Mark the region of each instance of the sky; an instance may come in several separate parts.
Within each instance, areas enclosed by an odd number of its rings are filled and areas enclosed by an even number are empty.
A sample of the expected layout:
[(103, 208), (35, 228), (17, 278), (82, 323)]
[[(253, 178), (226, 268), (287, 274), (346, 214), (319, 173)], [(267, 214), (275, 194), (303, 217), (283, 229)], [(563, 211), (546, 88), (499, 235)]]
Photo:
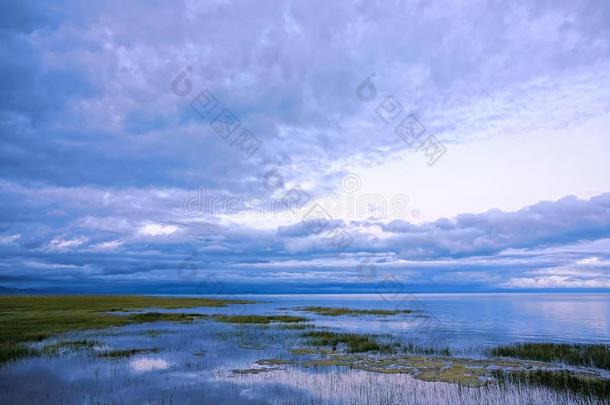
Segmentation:
[(224, 1), (25, 1), (0, 3), (0, 286), (7, 289), (38, 289), (42, 291), (205, 293), (268, 292), (378, 292), (384, 294), (418, 291), (610, 291), (610, 2), (599, 0), (563, 1)]

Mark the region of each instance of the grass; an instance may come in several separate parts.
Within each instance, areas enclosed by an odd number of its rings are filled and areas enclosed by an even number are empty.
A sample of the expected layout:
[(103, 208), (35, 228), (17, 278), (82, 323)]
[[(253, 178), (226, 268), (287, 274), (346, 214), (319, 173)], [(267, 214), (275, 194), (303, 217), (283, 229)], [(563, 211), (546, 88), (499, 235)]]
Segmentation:
[(66, 351), (76, 351), (84, 349), (90, 349), (100, 344), (93, 340), (71, 340), (69, 341), (61, 341), (44, 347), (43, 350), (45, 353), (53, 355)]
[(302, 307), (296, 309), (302, 311), (315, 313), (326, 316), (355, 315), (373, 315), (386, 316), (395, 315), (403, 313), (411, 313), (414, 311), (408, 310), (394, 310), (372, 309), (364, 310), (366, 309), (353, 309), (345, 307), (332, 307), (310, 306)]
[(497, 371), (493, 374), (497, 378), (500, 385), (505, 386), (509, 383), (526, 385), (541, 386), (546, 387), (561, 392), (568, 392), (587, 397), (597, 397), (602, 399), (606, 399), (610, 398), (610, 380), (605, 380), (577, 375), (568, 371), (558, 371), (537, 370), (533, 371), (513, 371), (511, 372)]
[(270, 368), (266, 368), (262, 367), (264, 368), (256, 368), (240, 369), (236, 369), (232, 370), (232, 373), (238, 375), (255, 375), (277, 370), (279, 369), (274, 367)]
[(169, 313), (149, 312), (143, 313), (131, 314), (127, 316), (131, 321), (138, 323), (161, 321), (176, 322), (191, 322), (195, 319), (205, 317), (205, 316), (200, 314), (180, 313)]
[(221, 307), (231, 304), (241, 304), (252, 303), (252, 301), (234, 300), (223, 300), (200, 298), (174, 298), (139, 296), (0, 296), (0, 325), (0, 363), (11, 361), (19, 358), (38, 354), (38, 351), (25, 347), (23, 343), (38, 341), (63, 333), (71, 331), (112, 327), (155, 320), (170, 320), (175, 314), (152, 315), (148, 314), (134, 314), (127, 316), (118, 315), (113, 312), (155, 307), (160, 308), (172, 309), (198, 307)]
[(288, 324), (282, 325), (281, 324), (280, 329), (289, 330), (300, 330), (311, 329), (315, 328), (315, 324), (301, 323), (294, 323), (292, 324)]
[(109, 350), (98, 353), (98, 357), (110, 359), (117, 359), (131, 357), (140, 354), (153, 353), (157, 353), (160, 349), (152, 348), (130, 348), (132, 349)]
[(349, 333), (340, 333), (328, 331), (313, 331), (302, 334), (304, 337), (308, 338), (308, 344), (316, 347), (325, 346), (331, 346), (334, 352), (340, 343), (346, 345), (349, 353), (356, 353), (372, 351), (386, 352), (390, 351), (388, 345), (381, 345), (377, 343), (373, 335), (369, 335)]
[(309, 319), (302, 317), (286, 315), (217, 315), (213, 318), (221, 322), (239, 324), (268, 324), (273, 322), (284, 323), (292, 323), (305, 322), (309, 320)]
[(277, 366), (294, 364), (294, 361), (290, 360), (280, 359), (275, 358), (271, 359), (261, 359), (256, 361), (255, 363), (262, 366)]
[(450, 356), (451, 354), (450, 349), (445, 347), (446, 348), (439, 348), (428, 346), (423, 346), (414, 344), (410, 342), (409, 343), (401, 345), (405, 352), (410, 353), (429, 355), (435, 355)]
[(315, 349), (309, 348), (292, 348), (288, 350), (291, 354), (300, 356), (303, 355), (314, 355), (319, 353), (319, 351)]
[(495, 356), (506, 357), (511, 357), (523, 359), (544, 361), (549, 362), (561, 362), (572, 365), (592, 367), (603, 369), (610, 370), (610, 345), (594, 344), (596, 345), (576, 344), (536, 343), (518, 343), (518, 344), (496, 347), (491, 350), (491, 354)]

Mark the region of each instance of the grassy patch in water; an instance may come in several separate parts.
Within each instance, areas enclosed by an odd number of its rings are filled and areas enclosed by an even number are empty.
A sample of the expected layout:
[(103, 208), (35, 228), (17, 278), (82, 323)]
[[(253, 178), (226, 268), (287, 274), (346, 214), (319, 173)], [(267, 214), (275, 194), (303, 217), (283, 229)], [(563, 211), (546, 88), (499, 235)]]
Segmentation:
[(99, 345), (99, 343), (93, 340), (73, 340), (69, 341), (61, 341), (44, 347), (43, 351), (47, 354), (53, 355), (67, 351), (71, 352), (86, 349), (90, 349), (94, 347)]
[(429, 346), (423, 346), (414, 344), (410, 342), (402, 345), (403, 350), (408, 353), (420, 354), (429, 355), (433, 355), (450, 356), (451, 353), (449, 348), (440, 348)]
[(314, 313), (321, 315), (328, 316), (353, 315), (371, 315), (386, 316), (410, 313), (414, 312), (410, 310), (394, 310), (372, 309), (353, 309), (345, 307), (333, 307), (309, 306), (296, 308), (298, 309), (296, 310)]
[(520, 384), (546, 387), (561, 392), (568, 392), (587, 397), (596, 397), (607, 400), (610, 396), (610, 380), (605, 380), (597, 378), (579, 375), (564, 370), (560, 371), (537, 370), (533, 371), (513, 371), (509, 372), (501, 371), (495, 371), (493, 375), (497, 378), (500, 385), (507, 385), (507, 383)]
[(306, 355), (315, 355), (320, 353), (320, 351), (316, 349), (310, 348), (292, 348), (288, 350), (291, 354), (299, 356)]
[(273, 367), (268, 368), (262, 367), (263, 368), (258, 368), (238, 369), (234, 369), (233, 368), (232, 373), (238, 375), (255, 375), (273, 371), (275, 371), (279, 370), (279, 368)]
[(144, 313), (131, 314), (127, 316), (132, 321), (140, 323), (147, 322), (165, 321), (172, 322), (184, 322), (188, 323), (193, 321), (194, 319), (199, 318), (206, 317), (200, 314), (180, 313), (170, 313), (148, 312)]
[(483, 387), (491, 380), (491, 371), (487, 368), (489, 364), (485, 361), (469, 359), (421, 356), (369, 356), (361, 354), (335, 354), (324, 358), (306, 360), (301, 364), (305, 367), (345, 367), (377, 373), (388, 374), (408, 374), (419, 380), (431, 382), (446, 382), (471, 387)]
[(481, 378), (487, 373), (483, 370), (479, 369), (468, 368), (463, 365), (457, 364), (453, 364), (453, 365), (431, 370), (426, 370), (422, 371), (416, 375), (416, 378), (424, 381), (437, 382), (448, 382), (470, 387), (479, 387), (485, 385), (485, 381)]
[(291, 324), (288, 324), (280, 325), (279, 329), (290, 330), (299, 330), (314, 329), (316, 326), (314, 324), (306, 323), (295, 323)]
[(294, 361), (290, 360), (280, 359), (261, 359), (254, 362), (257, 364), (263, 366), (277, 366), (294, 364)]
[(252, 343), (239, 343), (238, 346), (239, 347), (243, 349), (252, 350), (264, 350), (265, 348), (265, 346), (260, 344)]
[(132, 349), (127, 349), (109, 350), (98, 353), (98, 357), (110, 359), (117, 359), (131, 357), (139, 354), (158, 353), (160, 349), (152, 348), (130, 348)]
[(313, 331), (302, 334), (307, 338), (307, 344), (318, 347), (323, 346), (328, 346), (332, 347), (333, 351), (336, 351), (339, 344), (346, 345), (348, 353), (355, 353), (372, 351), (376, 351), (386, 353), (390, 351), (390, 347), (387, 345), (381, 345), (375, 340), (375, 336), (371, 335), (350, 333), (340, 333), (328, 331)]
[(107, 296), (0, 296), (0, 353), (0, 363), (41, 353), (38, 351), (22, 345), (27, 342), (39, 341), (62, 333), (79, 330), (105, 328), (115, 326), (122, 326), (132, 323), (149, 322), (150, 315), (136, 314), (125, 316), (115, 314), (115, 312), (147, 308), (159, 308), (172, 309), (198, 307), (221, 307), (231, 304), (245, 304), (254, 302), (241, 300), (227, 300), (200, 298), (175, 298), (144, 296)]
[(287, 315), (217, 315), (213, 318), (221, 322), (239, 324), (269, 324), (273, 322), (278, 323), (292, 323), (305, 322), (309, 319), (302, 317)]
[(491, 349), (490, 353), (495, 356), (544, 361), (549, 362), (561, 362), (572, 365), (593, 367), (610, 370), (610, 345), (594, 344), (590, 345), (586, 344), (569, 344), (547, 343), (517, 343), (517, 344), (502, 346)]

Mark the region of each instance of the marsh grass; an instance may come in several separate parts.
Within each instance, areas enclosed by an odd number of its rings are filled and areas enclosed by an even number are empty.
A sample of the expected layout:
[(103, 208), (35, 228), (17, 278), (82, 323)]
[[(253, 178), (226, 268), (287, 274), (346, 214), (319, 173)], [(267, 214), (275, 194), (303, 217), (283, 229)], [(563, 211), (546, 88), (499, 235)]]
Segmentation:
[[(417, 405), (442, 404), (472, 405), (477, 404), (497, 405), (516, 404), (575, 405), (592, 405), (604, 402), (576, 396), (568, 393), (555, 391), (540, 387), (531, 387), (512, 384), (502, 387), (497, 384), (489, 384), (474, 388), (452, 383), (437, 382), (431, 383), (427, 381), (415, 379), (410, 375), (401, 373), (386, 374), (357, 370), (347, 371), (333, 368), (320, 372), (304, 369), (289, 367), (281, 372), (275, 373), (257, 373), (233, 375), (228, 380), (238, 383), (237, 390), (248, 389), (252, 396), (277, 398), (276, 403), (299, 404), (380, 404), (384, 405), (403, 404)], [(278, 387), (287, 387), (281, 392)]]
[(275, 358), (271, 358), (273, 359), (261, 359), (256, 361), (255, 363), (262, 366), (275, 366), (290, 365), (296, 363), (292, 360), (281, 359)]
[(291, 324), (288, 324), (280, 325), (279, 328), (285, 330), (299, 330), (314, 329), (316, 326), (314, 324), (306, 323), (295, 323)]
[(311, 348), (292, 348), (290, 349), (289, 350), (289, 354), (290, 353), (297, 356), (310, 355), (314, 355), (319, 354), (319, 351), (315, 349)]
[(65, 352), (66, 351), (73, 352), (81, 350), (90, 349), (99, 346), (99, 342), (92, 340), (72, 340), (68, 341), (61, 341), (44, 347), (42, 350), (45, 354), (54, 355)]
[(311, 331), (303, 334), (303, 336), (307, 338), (307, 342), (309, 345), (318, 347), (325, 346), (331, 346), (335, 352), (340, 344), (346, 345), (348, 353), (356, 353), (373, 351), (377, 351), (383, 353), (388, 353), (392, 351), (392, 347), (389, 345), (382, 345), (377, 342), (374, 335), (347, 333), (340, 333), (328, 331)]
[(552, 389), (559, 392), (567, 392), (586, 397), (597, 397), (606, 400), (610, 398), (610, 380), (606, 380), (578, 375), (565, 370), (559, 371), (538, 370), (532, 371), (513, 371), (509, 372), (497, 370), (493, 373), (501, 386), (505, 386), (509, 384), (536, 386), (540, 386)]
[(449, 348), (443, 347), (445, 348), (440, 348), (428, 346), (417, 345), (411, 342), (401, 345), (404, 351), (408, 353), (420, 354), (429, 355), (435, 355), (450, 356), (451, 352)]
[(594, 367), (602, 369), (610, 370), (610, 345), (594, 344), (596, 345), (578, 344), (536, 343), (518, 343), (512, 345), (502, 346), (491, 349), (490, 353), (494, 356), (505, 357), (511, 357), (530, 360), (536, 360), (548, 362), (562, 362), (567, 364), (579, 366)]
[(259, 324), (282, 323), (294, 323), (310, 321), (304, 317), (286, 315), (215, 315), (214, 319), (221, 322), (237, 324)]
[[(89, 329), (98, 329), (116, 326), (122, 326), (132, 323), (149, 322), (153, 320), (161, 320), (157, 315), (143, 314), (120, 315), (115, 312), (147, 308), (162, 308), (171, 309), (201, 307), (223, 307), (229, 304), (245, 304), (254, 302), (241, 300), (224, 300), (201, 298), (173, 298), (142, 296), (0, 296), (0, 303), (0, 359), (0, 364), (20, 358), (40, 354), (40, 351), (23, 346), (27, 342), (36, 342), (65, 332)], [(166, 321), (175, 315), (164, 315)]]
[(356, 315), (371, 315), (386, 316), (412, 313), (412, 310), (394, 310), (372, 309), (353, 309), (345, 307), (333, 307), (311, 306), (295, 308), (300, 311), (315, 313), (326, 316)]
[(154, 348), (131, 348), (129, 349), (122, 349), (102, 351), (97, 354), (98, 357), (109, 359), (118, 359), (132, 357), (139, 354), (143, 354), (158, 353), (160, 349)]
[(205, 318), (206, 316), (201, 314), (183, 313), (170, 313), (148, 312), (143, 313), (131, 314), (127, 316), (127, 317), (134, 322), (139, 323), (160, 321), (189, 323), (198, 318)]

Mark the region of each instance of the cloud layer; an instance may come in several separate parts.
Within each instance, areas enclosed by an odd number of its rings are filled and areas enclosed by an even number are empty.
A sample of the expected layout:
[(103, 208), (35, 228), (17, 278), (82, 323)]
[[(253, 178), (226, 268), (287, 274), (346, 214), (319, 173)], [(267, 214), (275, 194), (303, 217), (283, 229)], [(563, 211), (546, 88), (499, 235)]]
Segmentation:
[[(567, 196), (509, 212), (495, 209), (418, 222), (410, 212), (362, 215), (359, 219), (331, 213), (328, 227), (348, 234), (346, 245), (338, 250), (326, 232), (316, 232), (300, 218), (328, 192), (352, 196), (341, 182), (347, 174), (395, 162), (424, 161), (424, 155), (399, 136), (380, 116), (379, 103), (390, 95), (400, 104), (401, 120), (410, 113), (447, 148), (506, 138), (522, 139), (526, 149), (530, 135), (544, 131), (568, 131), (595, 119), (607, 123), (610, 98), (610, 4), (600, 1), (564, 2), (410, 2), (275, 2), (221, 1), (135, 2), (103, 1), (92, 5), (68, 0), (58, 2), (24, 1), (0, 6), (0, 139), (0, 284), (13, 287), (109, 288), (113, 286), (165, 285), (175, 289), (204, 282), (210, 275), (228, 285), (307, 285), (313, 290), (338, 285), (374, 289), (377, 278), (362, 275), (363, 269), (374, 268), (375, 277), (392, 276), (409, 286), (456, 289), (541, 288), (609, 288), (610, 193), (600, 189), (592, 199)], [(213, 211), (189, 211), (189, 202), (201, 187), (225, 203)], [(275, 203), (297, 185), (313, 198), (297, 213)], [(212, 113), (201, 115), (191, 103), (203, 90), (218, 104)], [(225, 108), (241, 123), (234, 133), (213, 119)], [(375, 100), (358, 98), (357, 87), (368, 78), (374, 83)], [(249, 205), (255, 202), (272, 207), (265, 215), (253, 216)], [(244, 145), (246, 128), (259, 143), (254, 151)], [(402, 179), (395, 178), (395, 195), (402, 193)], [(554, 173), (541, 158), (539, 169)], [(607, 174), (589, 173), (602, 181)], [(408, 193), (416, 201), (417, 189)]]

